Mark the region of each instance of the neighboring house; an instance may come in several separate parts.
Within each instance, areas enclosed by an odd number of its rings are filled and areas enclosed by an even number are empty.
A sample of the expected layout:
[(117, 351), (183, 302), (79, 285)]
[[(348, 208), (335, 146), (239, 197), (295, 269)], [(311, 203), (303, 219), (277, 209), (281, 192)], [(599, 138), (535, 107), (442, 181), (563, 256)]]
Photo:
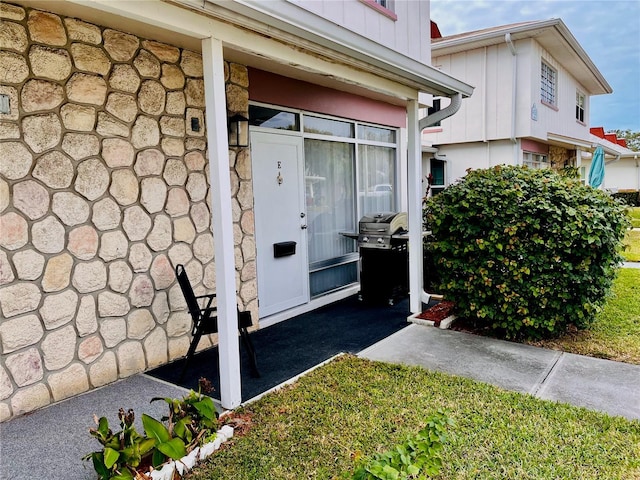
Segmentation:
[[(457, 106), (474, 88), (431, 66), (429, 2), (356, 0), (334, 1), (212, 1), (208, 0), (56, 2), (19, 0), (0, 3), (0, 170), (0, 421), (180, 358), (189, 346), (191, 321), (173, 271), (176, 264), (184, 264), (197, 294), (217, 291), (220, 334), (200, 343), (205, 347), (219, 341), (222, 404), (230, 409), (240, 403), (240, 373), (235, 303), (251, 311), (257, 328), (355, 293), (359, 273), (355, 243), (338, 232), (357, 229), (357, 220), (370, 208), (408, 211), (411, 228), (411, 310), (420, 309), (421, 275), (420, 128), (439, 118), (419, 119), (420, 96), (453, 97)], [(227, 119), (237, 114), (250, 118), (250, 146), (229, 145)], [(274, 243), (296, 241), (296, 254), (274, 259)]]
[[(560, 18), (514, 24), (432, 39), (432, 65), (475, 86), (474, 96), (464, 102), (458, 114), (423, 132), (423, 170), (433, 174), (432, 189), (436, 191), (463, 176), (468, 168), (486, 168), (498, 164), (527, 165), (533, 168), (578, 166), (583, 153), (594, 149), (589, 130), (590, 96), (612, 93), (611, 87)], [(449, 100), (435, 98), (432, 111), (445, 106)]]
[[(619, 139), (615, 133), (606, 134), (603, 127), (593, 127), (590, 129), (592, 145), (596, 146), (599, 145), (603, 147), (605, 154), (605, 174), (602, 188), (609, 191), (614, 192), (629, 190), (640, 191), (640, 152), (633, 151), (628, 148), (625, 139)], [(586, 182), (591, 162), (591, 153), (583, 152), (581, 168), (581, 176)]]

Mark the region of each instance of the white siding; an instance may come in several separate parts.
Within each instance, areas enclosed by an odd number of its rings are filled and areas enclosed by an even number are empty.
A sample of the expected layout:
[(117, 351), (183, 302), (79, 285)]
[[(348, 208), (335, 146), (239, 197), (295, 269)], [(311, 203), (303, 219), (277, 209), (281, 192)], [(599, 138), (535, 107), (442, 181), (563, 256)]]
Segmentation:
[[(546, 140), (547, 132), (571, 138), (581, 139), (587, 141), (589, 140), (589, 130), (587, 125), (589, 116), (589, 95), (585, 88), (578, 83), (575, 78), (570, 75), (565, 68), (557, 62), (550, 52), (546, 51), (536, 42), (532, 42), (531, 63), (531, 94), (536, 103), (538, 111), (538, 121), (531, 123), (533, 137)], [(556, 111), (540, 102), (540, 67), (542, 59), (557, 71)], [(585, 124), (578, 122), (575, 117), (576, 93), (577, 89), (586, 94)]]
[(430, 39), (430, 2), (423, 0), (419, 1), (411, 0), (394, 0), (393, 5), (393, 11), (397, 16), (397, 20), (392, 19), (359, 0), (286, 0), (295, 5), (374, 41), (408, 57), (426, 64), (431, 64)]
[[(460, 111), (442, 123), (442, 129), (432, 129), (425, 137), (428, 143), (437, 145), (453, 143), (508, 139), (512, 137), (513, 99), (513, 57), (506, 43), (433, 58), (434, 66), (476, 87), (473, 97), (464, 100)], [(589, 111), (589, 93), (546, 51), (534, 39), (526, 39), (515, 42), (517, 68), (516, 85), (515, 138), (532, 138), (546, 142), (549, 133), (587, 141), (589, 137), (588, 121)], [(557, 71), (557, 110), (542, 104), (540, 100), (540, 90), (541, 62), (542, 58)], [(575, 117), (575, 103), (576, 89), (586, 94), (585, 124), (578, 122)], [(532, 109), (537, 110), (537, 121), (532, 118)]]
[[(636, 190), (640, 189), (640, 166), (634, 158), (626, 158), (605, 164), (605, 176), (602, 188), (616, 191), (621, 190)], [(583, 162), (582, 166), (584, 166), (587, 177), (590, 166), (590, 162)]]
[[(503, 141), (479, 142), (461, 144), (443, 145), (438, 149), (438, 159), (446, 159), (446, 178), (447, 184), (453, 183), (466, 175), (468, 169), (481, 169), (503, 164), (510, 165), (521, 163), (521, 156), (519, 143), (513, 143), (509, 140), (501, 140)], [(426, 153), (423, 156), (423, 171), (428, 172), (428, 163), (431, 156)]]
[(461, 109), (452, 117), (443, 121), (441, 132), (430, 134), (428, 138), (435, 144), (481, 141), (511, 137), (512, 98), (512, 57), (506, 44), (492, 46), (434, 58), (432, 65), (476, 87), (475, 94), (463, 101)]

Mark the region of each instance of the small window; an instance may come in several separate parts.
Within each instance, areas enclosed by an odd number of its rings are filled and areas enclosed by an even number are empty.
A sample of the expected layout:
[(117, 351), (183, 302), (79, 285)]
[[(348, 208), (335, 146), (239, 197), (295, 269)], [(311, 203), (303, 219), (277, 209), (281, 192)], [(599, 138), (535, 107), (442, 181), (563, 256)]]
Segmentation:
[(253, 105), (249, 105), (249, 117), (250, 125), (259, 127), (286, 130), (299, 131), (300, 127), (299, 114), (291, 112), (284, 111), (277, 109)]
[(354, 126), (352, 122), (341, 121), (337, 120), (304, 115), (304, 132), (309, 133), (350, 138), (354, 138)]
[[(441, 110), (441, 99), (433, 99), (432, 105), (433, 106), (428, 108), (427, 115), (431, 115)], [(441, 122), (438, 122), (430, 126), (434, 127), (441, 126)]]
[(528, 167), (532, 169), (537, 169), (550, 168), (550, 163), (549, 163), (547, 155), (540, 154), (528, 152), (523, 152), (523, 165)]
[(550, 66), (546, 63), (542, 61), (541, 66), (541, 101), (547, 105), (556, 106), (556, 94), (557, 72)]
[(430, 163), (430, 167), (429, 184), (432, 195), (436, 195), (444, 190), (446, 186), (445, 179), (445, 162), (431, 157)]
[(585, 110), (586, 96), (577, 90), (576, 95), (576, 118), (579, 122), (584, 123)]
[(397, 16), (394, 12), (394, 0), (358, 0), (373, 9), (384, 15), (394, 21), (397, 21)]
[(396, 131), (391, 129), (370, 126), (364, 125), (358, 125), (358, 138), (364, 140), (382, 142), (391, 143), (395, 143)]

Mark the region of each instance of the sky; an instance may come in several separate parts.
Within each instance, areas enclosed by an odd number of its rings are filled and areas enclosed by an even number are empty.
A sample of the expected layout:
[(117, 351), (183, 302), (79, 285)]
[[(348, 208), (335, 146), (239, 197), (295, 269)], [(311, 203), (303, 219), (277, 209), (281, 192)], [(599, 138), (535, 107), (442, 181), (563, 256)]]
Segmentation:
[(590, 127), (603, 126), (606, 132), (616, 129), (640, 132), (640, 0), (431, 0), (431, 20), (437, 23), (443, 36), (525, 21), (559, 18), (563, 21), (612, 88), (614, 93), (591, 96)]

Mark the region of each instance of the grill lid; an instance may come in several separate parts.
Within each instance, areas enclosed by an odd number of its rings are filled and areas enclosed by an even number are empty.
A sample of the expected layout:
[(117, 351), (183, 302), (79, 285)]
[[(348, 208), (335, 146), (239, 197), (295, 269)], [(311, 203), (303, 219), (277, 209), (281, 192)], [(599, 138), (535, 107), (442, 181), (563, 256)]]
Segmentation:
[(406, 232), (408, 228), (407, 216), (406, 212), (382, 212), (365, 215), (361, 218), (359, 224), (359, 229), (361, 233), (368, 232), (374, 232), (380, 234), (392, 235), (401, 230)]

